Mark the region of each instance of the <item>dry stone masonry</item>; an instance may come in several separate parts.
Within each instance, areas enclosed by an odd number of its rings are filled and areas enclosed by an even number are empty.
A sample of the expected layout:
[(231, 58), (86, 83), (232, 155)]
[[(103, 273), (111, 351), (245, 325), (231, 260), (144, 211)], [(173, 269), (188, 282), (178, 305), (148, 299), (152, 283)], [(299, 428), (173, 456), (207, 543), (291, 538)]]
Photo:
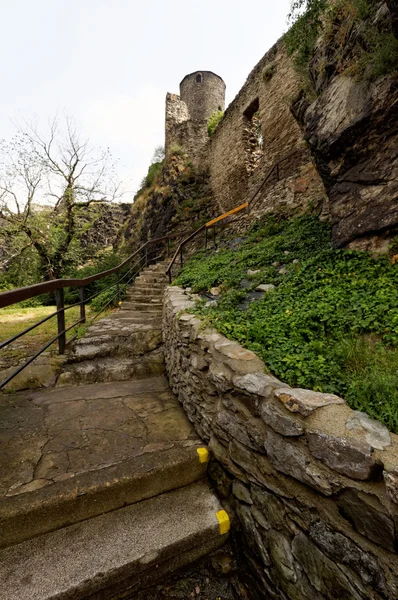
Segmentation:
[(265, 365), (256, 355), (204, 325), (197, 317), (187, 312), (194, 304), (194, 298), (177, 287), (169, 287), (166, 292), (163, 321), (166, 367), (171, 387), (198, 433), (208, 444), (214, 459), (210, 469), (212, 479), (230, 514), (235, 514), (235, 526), (241, 533), (242, 560), (246, 560), (260, 591), (258, 597), (298, 600), (344, 599), (351, 600), (398, 598), (397, 526), (398, 522), (398, 436), (389, 433), (383, 425), (348, 407), (344, 400), (336, 396), (302, 389), (293, 389), (265, 372)]

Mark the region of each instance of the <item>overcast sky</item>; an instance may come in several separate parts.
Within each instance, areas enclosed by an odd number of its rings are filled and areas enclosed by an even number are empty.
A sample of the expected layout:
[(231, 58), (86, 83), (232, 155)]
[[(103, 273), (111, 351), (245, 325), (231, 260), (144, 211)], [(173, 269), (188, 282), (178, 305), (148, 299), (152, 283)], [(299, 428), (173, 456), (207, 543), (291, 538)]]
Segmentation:
[[(0, 108), (0, 138), (10, 139), (15, 131), (13, 123), (36, 118), (44, 124), (57, 113), (74, 117), (93, 144), (110, 148), (113, 157), (119, 159), (119, 172), (130, 190), (136, 190), (146, 172), (155, 147), (164, 143), (164, 104), (166, 92), (178, 93), (180, 81), (184, 75), (196, 70), (211, 70), (223, 77), (227, 87), (227, 104), (233, 100), (254, 65), (286, 29), (286, 17), (289, 10), (290, 0), (86, 0), (0, 0), (2, 31), (0, 39), (0, 79), (1, 85)], [(131, 194), (125, 197), (126, 202), (132, 199)]]

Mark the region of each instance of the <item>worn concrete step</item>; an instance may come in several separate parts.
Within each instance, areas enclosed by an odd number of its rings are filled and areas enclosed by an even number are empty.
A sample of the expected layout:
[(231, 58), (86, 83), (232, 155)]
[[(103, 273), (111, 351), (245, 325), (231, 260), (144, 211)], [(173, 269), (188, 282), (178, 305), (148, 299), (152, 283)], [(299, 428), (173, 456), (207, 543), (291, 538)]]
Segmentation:
[(102, 382), (117, 381), (127, 381), (133, 379), (141, 379), (153, 375), (164, 373), (164, 357), (162, 348), (160, 347), (141, 356), (131, 357), (105, 357), (94, 360), (83, 360), (80, 362), (74, 362), (65, 365), (63, 370), (58, 379), (57, 386), (68, 386), (82, 384), (90, 384)]
[(137, 504), (105, 514), (3, 550), (0, 554), (0, 579), (2, 583), (2, 597), (6, 600), (82, 600), (119, 599), (143, 586), (147, 577), (155, 581), (156, 575), (164, 576), (171, 573), (223, 544), (228, 534), (221, 534), (219, 519), (222, 508), (206, 482), (200, 482)]
[(120, 462), (114, 465), (87, 472), (28, 493), (3, 499), (0, 503), (0, 515), (1, 525), (0, 548), (14, 545), (35, 537), (138, 502), (193, 483), (205, 477), (207, 464), (201, 461), (197, 450), (200, 445), (199, 440), (190, 447), (177, 447), (170, 449), (155, 451)]
[(0, 433), (2, 459), (0, 463), (0, 547), (8, 546), (44, 533), (124, 506), (191, 483), (203, 477), (208, 453), (204, 450), (196, 451), (202, 444), (176, 398), (172, 393), (165, 377), (158, 376), (143, 380), (106, 383), (59, 388), (42, 391), (27, 391), (2, 399)]

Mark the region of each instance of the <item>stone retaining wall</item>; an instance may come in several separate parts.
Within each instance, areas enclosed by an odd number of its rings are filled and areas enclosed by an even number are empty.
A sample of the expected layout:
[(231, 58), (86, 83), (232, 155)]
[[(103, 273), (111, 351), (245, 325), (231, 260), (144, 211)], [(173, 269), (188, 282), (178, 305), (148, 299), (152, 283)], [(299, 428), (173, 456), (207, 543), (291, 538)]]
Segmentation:
[(291, 388), (265, 372), (265, 365), (256, 355), (212, 329), (206, 328), (199, 318), (184, 312), (195, 304), (179, 287), (170, 287), (166, 290), (163, 323), (166, 365), (170, 384), (200, 436), (208, 443), (213, 457), (210, 467), (210, 475), (227, 509), (235, 518), (234, 529), (258, 591), (254, 597), (299, 600), (331, 599), (336, 600), (394, 599), (398, 597), (397, 527), (398, 523), (398, 436), (391, 434), (379, 423), (349, 408), (344, 400), (333, 395)]

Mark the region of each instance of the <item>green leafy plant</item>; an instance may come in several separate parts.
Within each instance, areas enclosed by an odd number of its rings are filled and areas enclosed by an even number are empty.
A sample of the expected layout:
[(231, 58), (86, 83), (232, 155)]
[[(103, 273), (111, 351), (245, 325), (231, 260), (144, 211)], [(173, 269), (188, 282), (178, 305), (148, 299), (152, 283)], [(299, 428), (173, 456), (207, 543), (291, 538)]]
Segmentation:
[[(335, 72), (340, 73), (346, 71), (359, 77), (372, 80), (387, 74), (395, 74), (398, 69), (398, 41), (392, 32), (390, 19), (385, 17), (374, 22), (379, 5), (372, 0), (337, 0), (333, 2), (329, 0), (293, 0), (289, 17), (291, 26), (284, 39), (288, 54), (293, 56), (294, 65), (304, 78), (307, 86), (311, 85), (309, 71), (310, 62), (314, 55), (318, 39), (322, 36), (334, 54), (327, 59), (334, 62)], [(347, 55), (347, 46), (351, 47)], [(323, 64), (321, 59), (318, 68)]]
[[(272, 218), (253, 227), (244, 243), (236, 250), (220, 249), (217, 254), (199, 253), (188, 262), (176, 282), (199, 293), (221, 285), (223, 290), (216, 306), (205, 307), (205, 303), (199, 304), (194, 311), (204, 316), (221, 332), (257, 353), (264, 361), (268, 369), (288, 384), (341, 395), (353, 408), (364, 411), (383, 422), (393, 431), (398, 432), (398, 268), (388, 257), (374, 259), (368, 253), (332, 249), (329, 225), (313, 217), (304, 217), (282, 221)], [(242, 278), (248, 280), (253, 290), (260, 283), (271, 283), (276, 287), (260, 299), (250, 302), (250, 291), (241, 287)], [(258, 272), (251, 276), (246, 273), (250, 269)]]
[(209, 137), (213, 136), (218, 125), (225, 113), (221, 110), (217, 110), (212, 114), (208, 120), (207, 127)]

